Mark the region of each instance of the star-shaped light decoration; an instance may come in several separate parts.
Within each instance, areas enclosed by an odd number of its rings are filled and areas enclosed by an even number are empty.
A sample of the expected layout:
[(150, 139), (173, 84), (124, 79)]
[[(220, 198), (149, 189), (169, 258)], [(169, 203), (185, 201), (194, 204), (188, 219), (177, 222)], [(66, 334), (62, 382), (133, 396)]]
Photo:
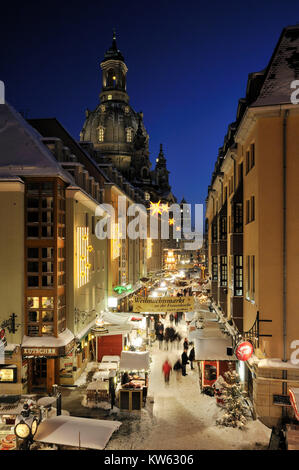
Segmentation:
[(149, 208), (151, 211), (151, 215), (160, 214), (162, 214), (162, 210), (160, 206), (160, 201), (161, 203), (160, 199), (157, 203), (152, 203), (154, 202), (150, 201), (150, 208)]
[(162, 203), (161, 210), (162, 208), (162, 213), (165, 212), (167, 213), (169, 211), (169, 207), (167, 203), (163, 204)]
[(174, 219), (172, 218), (170, 219), (169, 220), (169, 225), (174, 225)]

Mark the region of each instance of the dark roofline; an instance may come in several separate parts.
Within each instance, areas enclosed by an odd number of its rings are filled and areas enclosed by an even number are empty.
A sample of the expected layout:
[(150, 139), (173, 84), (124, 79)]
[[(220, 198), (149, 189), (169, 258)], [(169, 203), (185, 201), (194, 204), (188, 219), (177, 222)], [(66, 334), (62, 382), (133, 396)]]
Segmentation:
[[(45, 135), (44, 129), (40, 129), (39, 123), (54, 122), (57, 127), (62, 131), (69, 140), (71, 145), (67, 142), (66, 145), (74, 153), (79, 152), (85, 161), (83, 164), (88, 168), (88, 167), (97, 172), (107, 181), (110, 181), (107, 175), (100, 169), (95, 161), (80, 145), (57, 119), (58, 118), (40, 118), (38, 119), (29, 119), (27, 120), (31, 126), (35, 128), (46, 138), (50, 138), (54, 137), (55, 138), (59, 137), (59, 134), (54, 136)], [(65, 143), (63, 138), (61, 135), (61, 140)]]

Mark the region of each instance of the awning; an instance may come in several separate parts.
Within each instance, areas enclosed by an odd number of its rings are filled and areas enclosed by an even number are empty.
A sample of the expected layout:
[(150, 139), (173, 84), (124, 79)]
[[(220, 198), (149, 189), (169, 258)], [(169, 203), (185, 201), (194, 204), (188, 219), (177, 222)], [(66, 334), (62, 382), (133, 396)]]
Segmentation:
[(109, 441), (114, 431), (118, 430), (121, 424), (119, 421), (113, 421), (92, 419), (61, 415), (46, 420), (40, 423), (36, 434), (33, 440), (45, 443), (85, 448), (92, 449), (103, 450)]
[(127, 371), (135, 371), (148, 370), (150, 362), (149, 361), (149, 351), (142, 352), (122, 351), (121, 354), (120, 366), (120, 370)]
[(289, 390), (290, 396), (290, 400), (294, 410), (296, 418), (299, 422), (299, 388), (290, 388)]

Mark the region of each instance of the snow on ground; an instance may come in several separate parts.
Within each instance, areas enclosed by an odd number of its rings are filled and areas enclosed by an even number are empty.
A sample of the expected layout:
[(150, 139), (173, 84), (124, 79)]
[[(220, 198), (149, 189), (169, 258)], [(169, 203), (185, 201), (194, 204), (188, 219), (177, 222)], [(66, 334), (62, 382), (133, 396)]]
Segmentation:
[(83, 372), (77, 380), (75, 381), (74, 386), (80, 387), (81, 386), (86, 385), (87, 380), (87, 376), (89, 372), (93, 369), (95, 370), (98, 368), (98, 364), (95, 362), (89, 362)]
[[(182, 341), (178, 349), (176, 345), (170, 346), (168, 351), (158, 349), (158, 342), (155, 342), (151, 350), (152, 361), (150, 368), (148, 397), (146, 407), (139, 412), (122, 412), (115, 408), (105, 419), (116, 419), (122, 422), (120, 429), (114, 433), (106, 448), (108, 450), (126, 450), (130, 449), (159, 450), (211, 450), (266, 449), (270, 439), (271, 431), (258, 421), (249, 421), (245, 430), (217, 426), (216, 421), (223, 413), (223, 409), (217, 406), (215, 398), (200, 393), (197, 363), (194, 363), (195, 370), (190, 370), (190, 365), (187, 366), (187, 376), (183, 377), (180, 373), (172, 372), (169, 385), (165, 385), (162, 373), (162, 364), (167, 357), (173, 365), (182, 353)], [(89, 373), (95, 368), (96, 363), (89, 363), (81, 377), (77, 380), (76, 385), (81, 386), (85, 384)], [(185, 322), (181, 322), (178, 328), (183, 339), (187, 336), (187, 330)], [(87, 403), (81, 403), (85, 407)], [(165, 323), (165, 327), (170, 324)]]
[[(216, 403), (215, 398), (202, 394), (200, 390), (197, 363), (194, 364), (196, 370), (190, 370), (190, 365), (187, 366), (187, 376), (183, 377), (180, 373), (172, 372), (169, 385), (165, 385), (162, 373), (162, 364), (167, 357), (173, 365), (182, 353), (182, 346), (179, 350), (174, 347), (170, 351), (159, 350), (156, 342), (151, 350), (152, 360), (149, 381), (149, 389), (146, 409), (142, 410), (140, 414), (134, 413), (124, 415), (120, 413), (117, 418), (123, 421), (121, 428), (113, 437), (106, 448), (110, 450), (140, 449), (149, 450), (214, 450), (263, 449), (267, 448), (270, 439), (271, 431), (258, 421), (249, 421), (245, 430), (217, 426), (216, 421), (224, 412)], [(183, 323), (180, 327), (180, 333), (184, 339), (186, 331), (186, 327)]]

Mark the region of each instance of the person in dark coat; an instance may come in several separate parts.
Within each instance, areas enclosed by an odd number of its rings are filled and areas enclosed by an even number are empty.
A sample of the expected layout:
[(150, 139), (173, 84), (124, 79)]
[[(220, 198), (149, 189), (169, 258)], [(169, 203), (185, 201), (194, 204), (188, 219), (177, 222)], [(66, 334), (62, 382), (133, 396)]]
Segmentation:
[(185, 376), (189, 374), (186, 374), (186, 366), (189, 362), (188, 363), (187, 349), (184, 349), (184, 353), (183, 351), (181, 358), (182, 358), (182, 375)]
[(193, 362), (195, 358), (195, 351), (193, 343), (190, 343), (191, 346), (192, 344), (192, 349), (190, 350), (189, 357), (190, 365), (192, 371), (194, 369), (193, 364)]
[(189, 343), (186, 337), (184, 340), (184, 341), (183, 345), (184, 349), (188, 350), (189, 346)]
[(182, 364), (180, 359), (178, 359), (174, 365), (173, 368), (174, 372), (175, 370), (176, 376), (176, 380), (180, 382), (180, 372), (182, 368)]
[(156, 334), (156, 336), (159, 342), (159, 349), (162, 349), (162, 345), (164, 338), (163, 329), (161, 328)]

